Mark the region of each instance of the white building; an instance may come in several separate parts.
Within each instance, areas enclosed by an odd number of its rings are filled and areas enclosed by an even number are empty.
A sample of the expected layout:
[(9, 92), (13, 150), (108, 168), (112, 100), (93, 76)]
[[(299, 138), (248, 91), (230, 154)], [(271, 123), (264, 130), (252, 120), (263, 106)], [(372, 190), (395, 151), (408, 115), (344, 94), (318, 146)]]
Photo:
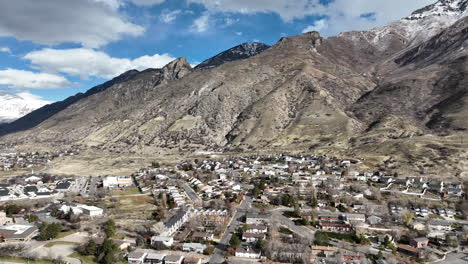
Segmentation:
[(103, 187), (106, 188), (119, 188), (128, 187), (133, 185), (133, 181), (131, 177), (129, 176), (107, 176), (103, 181)]
[(256, 252), (249, 248), (237, 248), (235, 252), (235, 256), (238, 257), (248, 258), (255, 259), (259, 259), (261, 255), (259, 252)]
[(183, 246), (183, 251), (187, 251), (196, 252), (202, 254), (206, 248), (206, 246), (200, 243), (184, 243)]

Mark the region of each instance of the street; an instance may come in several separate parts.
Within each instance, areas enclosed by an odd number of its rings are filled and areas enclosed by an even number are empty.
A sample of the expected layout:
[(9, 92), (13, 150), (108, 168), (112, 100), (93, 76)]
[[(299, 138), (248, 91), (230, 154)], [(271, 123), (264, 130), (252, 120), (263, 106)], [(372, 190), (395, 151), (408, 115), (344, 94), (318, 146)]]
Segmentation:
[(181, 184), (186, 193), (193, 202), (197, 204), (202, 203), (202, 201), (192, 188), (187, 184), (188, 183), (183, 182)]
[(306, 227), (296, 225), (292, 220), (285, 216), (283, 214), (284, 211), (290, 211), (290, 209), (286, 209), (282, 210), (273, 210), (271, 211), (272, 215), (272, 220), (277, 222), (278, 224), (286, 226), (289, 229), (295, 233), (308, 240), (313, 241), (315, 233), (314, 231)]
[(245, 196), (244, 199), (238, 207), (229, 225), (209, 261), (210, 264), (218, 264), (223, 262), (232, 234), (241, 223), (239, 221), (246, 212), (251, 206), (252, 200), (250, 196)]

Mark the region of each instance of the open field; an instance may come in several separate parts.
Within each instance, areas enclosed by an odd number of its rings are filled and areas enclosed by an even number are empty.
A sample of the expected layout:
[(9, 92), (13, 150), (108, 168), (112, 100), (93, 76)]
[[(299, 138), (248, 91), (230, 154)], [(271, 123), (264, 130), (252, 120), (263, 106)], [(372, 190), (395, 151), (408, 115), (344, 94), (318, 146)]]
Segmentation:
[(80, 244), (76, 242), (62, 241), (53, 241), (48, 243), (44, 246), (47, 247), (53, 247), (57, 245), (78, 245)]
[(153, 198), (148, 195), (140, 195), (136, 196), (115, 196), (111, 198), (106, 198), (104, 202), (104, 206), (108, 207), (108, 215), (113, 218), (119, 225), (128, 226), (136, 226), (148, 223), (149, 225), (150, 221), (146, 220), (150, 218), (151, 214), (157, 207), (153, 203)]
[(3, 261), (8, 262), (20, 263), (37, 264), (54, 264), (54, 262), (50, 260), (44, 259), (35, 259), (35, 260), (27, 258), (19, 257), (1, 256), (0, 257), (0, 261), (3, 262)]
[(111, 191), (111, 195), (123, 195), (121, 196), (127, 195), (131, 195), (140, 194), (140, 192), (138, 188), (136, 187), (130, 187), (128, 188), (120, 189), (116, 189)]

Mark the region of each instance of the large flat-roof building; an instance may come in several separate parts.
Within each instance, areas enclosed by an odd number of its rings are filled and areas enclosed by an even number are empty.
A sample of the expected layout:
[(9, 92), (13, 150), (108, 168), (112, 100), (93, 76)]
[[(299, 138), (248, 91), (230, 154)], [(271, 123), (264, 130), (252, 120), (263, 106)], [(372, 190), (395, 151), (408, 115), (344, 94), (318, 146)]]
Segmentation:
[(38, 229), (36, 226), (32, 225), (22, 225), (16, 224), (12, 225), (0, 226), (0, 236), (4, 241), (17, 242), (22, 242), (29, 241), (38, 234)]

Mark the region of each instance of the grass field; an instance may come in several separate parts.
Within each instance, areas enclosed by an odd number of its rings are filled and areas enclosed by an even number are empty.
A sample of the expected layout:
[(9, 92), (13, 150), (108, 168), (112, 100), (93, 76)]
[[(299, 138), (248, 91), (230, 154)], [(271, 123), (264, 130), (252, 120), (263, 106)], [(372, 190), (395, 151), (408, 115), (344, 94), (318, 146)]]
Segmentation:
[(53, 241), (48, 243), (44, 246), (47, 247), (52, 247), (56, 245), (78, 245), (80, 244), (76, 242), (62, 241)]
[(74, 230), (68, 230), (70, 231), (61, 232), (58, 234), (57, 239), (63, 238), (72, 234), (76, 233), (78, 231)]
[(140, 192), (138, 188), (136, 187), (130, 187), (128, 188), (112, 190), (111, 193), (111, 195), (129, 195), (140, 194)]
[(75, 258), (81, 260), (82, 264), (95, 264), (97, 263), (94, 256), (84, 256), (76, 252), (68, 256), (69, 257)]
[(1, 261), (10, 262), (21, 263), (36, 264), (34, 263), (41, 264), (54, 264), (54, 262), (50, 260), (42, 259), (31, 259), (20, 257), (1, 256), (0, 257), (0, 264), (1, 262)]

